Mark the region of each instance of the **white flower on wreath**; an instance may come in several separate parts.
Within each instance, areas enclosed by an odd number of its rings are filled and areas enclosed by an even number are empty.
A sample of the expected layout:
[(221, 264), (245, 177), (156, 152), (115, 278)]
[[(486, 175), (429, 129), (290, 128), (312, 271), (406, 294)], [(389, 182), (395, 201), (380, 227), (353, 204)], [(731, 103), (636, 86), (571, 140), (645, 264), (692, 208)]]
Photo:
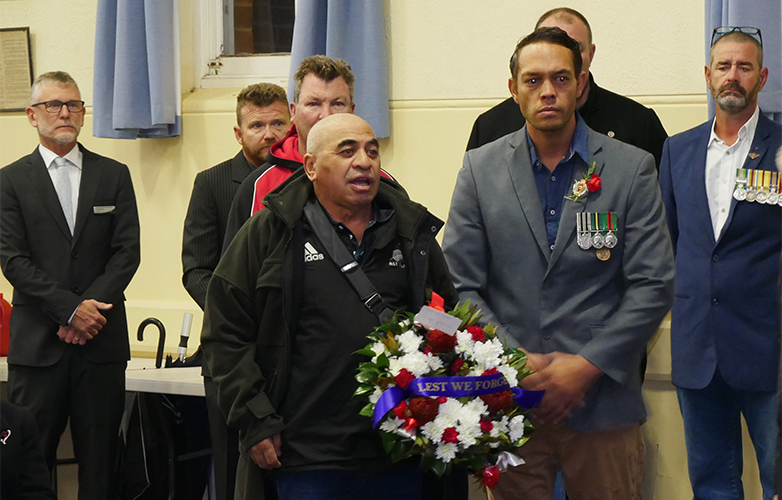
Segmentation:
[(446, 427), (450, 427), (453, 425), (444, 425), (445, 421), (442, 419), (438, 420), (436, 417), (436, 419), (427, 423), (423, 426), (420, 429), (423, 435), (432, 442), (436, 443), (441, 441), (443, 433)]
[(419, 350), (420, 346), (424, 339), (411, 330), (408, 330), (396, 338), (399, 344), (400, 350), (405, 353), (411, 353)]
[(394, 416), (393, 418), (387, 418), (380, 424), (379, 429), (384, 432), (392, 433), (396, 432), (397, 429), (401, 428), (405, 421)]
[(426, 374), (430, 371), (429, 364), (430, 357), (422, 352), (418, 351), (415, 351), (399, 357), (393, 357), (389, 359), (389, 370), (394, 377), (398, 375), (402, 369), (406, 369), (416, 377), (420, 377)]
[(472, 338), (472, 334), (466, 331), (457, 331), (456, 337), (457, 339), (457, 343), (455, 349), (458, 353), (463, 353), (468, 360), (473, 354), (475, 342)]
[(456, 443), (442, 443), (437, 446), (435, 455), (439, 459), (446, 463), (452, 461), (456, 456), (457, 450), (458, 452), (458, 447)]
[(500, 363), (500, 359), (504, 351), (504, 348), (501, 342), (496, 338), (493, 339), (475, 343), (474, 352), (473, 356), (475, 363), (481, 366), (485, 370), (498, 367)]
[(373, 363), (377, 363), (377, 360), (379, 356), (380, 355), (387, 351), (386, 350), (385, 344), (383, 342), (377, 341), (371, 346), (371, 350), (376, 354), (372, 357), (371, 362)]
[(524, 436), (524, 415), (519, 415), (514, 417), (510, 421), (510, 432), (509, 436), (512, 443), (520, 439)]
[(503, 416), (500, 420), (493, 422), (493, 428), (490, 432), (490, 437), (498, 437), (500, 433), (508, 433), (508, 427), (509, 419), (507, 416)]
[(428, 354), (429, 359), (428, 364), (431, 371), (436, 371), (442, 368), (443, 368), (444, 364), (442, 360), (437, 356), (433, 356), (432, 354)]
[(502, 364), (498, 366), (498, 370), (505, 378), (511, 388), (517, 387), (518, 383), (517, 379), (518, 371), (514, 368), (507, 364)]
[(369, 396), (369, 402), (375, 405), (384, 391), (382, 390), (380, 386), (375, 386), (374, 392)]

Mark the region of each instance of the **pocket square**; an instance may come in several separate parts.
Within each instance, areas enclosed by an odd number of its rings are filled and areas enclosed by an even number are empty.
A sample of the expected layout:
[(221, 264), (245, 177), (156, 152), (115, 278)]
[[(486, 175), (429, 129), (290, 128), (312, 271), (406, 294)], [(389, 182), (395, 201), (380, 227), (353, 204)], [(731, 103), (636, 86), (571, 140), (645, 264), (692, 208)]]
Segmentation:
[(94, 214), (110, 214), (115, 212), (115, 205), (106, 205), (104, 206), (94, 206), (93, 209)]

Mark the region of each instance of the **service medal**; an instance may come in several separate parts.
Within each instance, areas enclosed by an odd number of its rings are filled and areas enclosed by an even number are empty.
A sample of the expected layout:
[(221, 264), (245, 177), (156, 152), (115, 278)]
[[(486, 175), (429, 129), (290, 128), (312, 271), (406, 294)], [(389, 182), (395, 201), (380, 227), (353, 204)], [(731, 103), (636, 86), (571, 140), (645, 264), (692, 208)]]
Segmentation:
[(775, 192), (771, 192), (768, 196), (766, 203), (771, 205), (775, 205), (778, 203), (779, 199), (779, 195)]
[(757, 197), (757, 192), (756, 194), (755, 188), (749, 188), (751, 189), (746, 192), (745, 200), (749, 202), (755, 202)]
[(584, 250), (588, 250), (591, 246), (591, 238), (589, 234), (587, 233), (583, 233), (585, 234), (579, 234), (578, 237), (578, 244), (580, 248)]
[(610, 258), (611, 254), (611, 251), (607, 248), (601, 248), (596, 251), (596, 255), (599, 260), (602, 261), (606, 261)]
[(605, 240), (605, 246), (609, 249), (611, 249), (615, 247), (618, 242), (618, 239), (614, 233), (615, 232), (610, 232), (606, 235)]
[(756, 199), (757, 202), (762, 204), (766, 203), (767, 199), (768, 199), (768, 195), (765, 191), (765, 190), (761, 189), (761, 190), (757, 192)]
[(592, 236), (592, 244), (594, 248), (599, 249), (603, 248), (605, 245), (605, 239), (603, 235), (599, 233), (597, 233)]
[(746, 187), (748, 183), (748, 170), (740, 168), (736, 172), (736, 178), (734, 191), (732, 196), (738, 201), (742, 201), (746, 200), (747, 196), (747, 192)]

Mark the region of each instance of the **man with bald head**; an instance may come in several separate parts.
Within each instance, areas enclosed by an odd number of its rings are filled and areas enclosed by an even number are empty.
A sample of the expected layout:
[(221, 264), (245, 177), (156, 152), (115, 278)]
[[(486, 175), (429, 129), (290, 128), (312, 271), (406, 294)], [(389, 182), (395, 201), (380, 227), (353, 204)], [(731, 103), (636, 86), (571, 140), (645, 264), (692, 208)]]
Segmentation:
[[(369, 124), (353, 114), (336, 114), (318, 121), (309, 132), (303, 166), (262, 200), (267, 209), (258, 212), (239, 230), (214, 272), (207, 294), (202, 341), (205, 357), (218, 388), (220, 407), (231, 425), (239, 429), (241, 454), (237, 482), (237, 499), (252, 498), (262, 487), (262, 471), (273, 471), (279, 499), (421, 499), (421, 472), (415, 463), (392, 464), (384, 452), (379, 434), (372, 429), (370, 419), (358, 416), (363, 404), (352, 396), (357, 386), (354, 375), (361, 358), (353, 353), (366, 345), (366, 337), (379, 323), (382, 310), (417, 311), (435, 290), (452, 306), (458, 300), (435, 236), (443, 223), (418, 204), (411, 201), (396, 183), (380, 176), (380, 147)], [(373, 308), (341, 268), (364, 274), (380, 296), (382, 306)]]
[[(534, 28), (547, 27), (557, 27), (563, 30), (580, 45), (583, 70), (589, 75), (585, 87), (576, 104), (579, 114), (591, 129), (640, 148), (652, 154), (659, 165), (663, 145), (667, 134), (655, 112), (635, 101), (600, 87), (596, 83), (590, 71), (590, 65), (594, 58), (596, 47), (593, 42), (591, 28), (586, 18), (576, 10), (564, 6), (547, 11), (538, 20)], [(522, 128), (526, 121), (517, 104), (509, 98), (479, 116), (475, 121), (467, 147), (468, 150), (476, 148)], [(511, 61), (511, 68), (515, 67), (514, 61)]]

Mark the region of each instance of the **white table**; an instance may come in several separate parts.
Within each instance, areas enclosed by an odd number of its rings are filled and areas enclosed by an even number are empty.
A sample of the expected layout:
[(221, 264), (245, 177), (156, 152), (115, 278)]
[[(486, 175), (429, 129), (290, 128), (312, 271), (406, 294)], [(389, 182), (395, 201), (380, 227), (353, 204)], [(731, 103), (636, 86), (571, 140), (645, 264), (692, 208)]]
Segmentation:
[[(132, 358), (128, 363), (126, 371), (126, 391), (197, 396), (205, 396), (200, 367), (172, 368), (164, 368), (158, 369), (154, 368), (155, 360), (146, 358)], [(0, 360), (0, 382), (6, 382), (8, 378), (8, 371), (7, 358), (3, 357)]]

